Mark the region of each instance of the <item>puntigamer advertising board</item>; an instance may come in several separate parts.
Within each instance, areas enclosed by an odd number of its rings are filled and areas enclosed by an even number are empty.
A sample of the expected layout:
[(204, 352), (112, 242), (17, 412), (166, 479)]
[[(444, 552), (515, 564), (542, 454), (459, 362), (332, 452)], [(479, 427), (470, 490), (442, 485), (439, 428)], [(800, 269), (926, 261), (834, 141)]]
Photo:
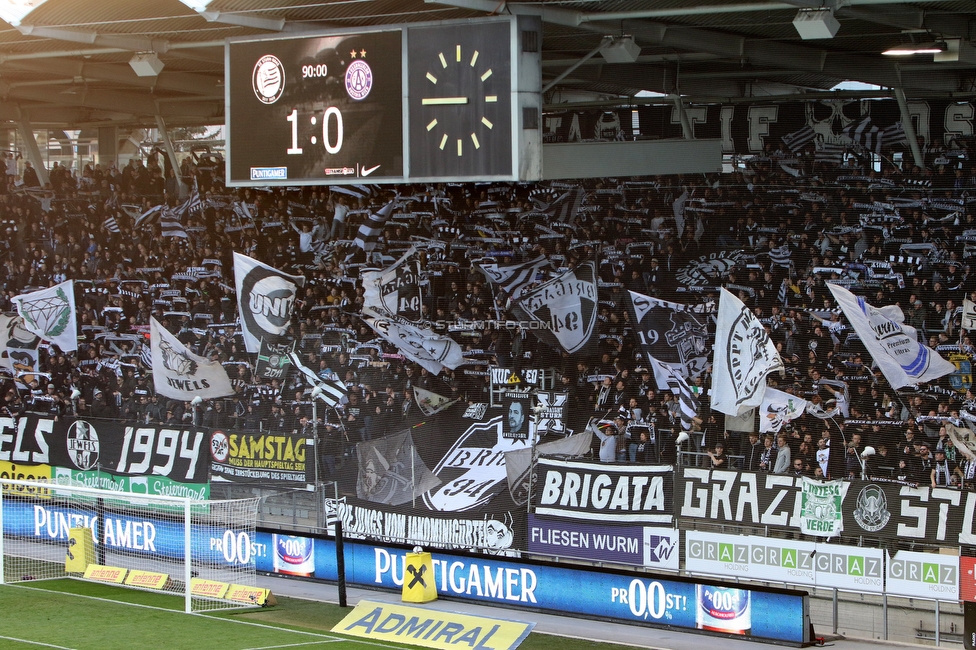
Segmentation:
[[(434, 552), (431, 579), (439, 594), (463, 599), (568, 614), (574, 614), (625, 623), (639, 623), (738, 635), (797, 644), (809, 641), (808, 598), (806, 592), (771, 589), (740, 589), (734, 585), (654, 577), (604, 570), (590, 570), (501, 558)], [(291, 537), (283, 544), (275, 544), (270, 533), (258, 533), (256, 570), (294, 575), (294, 554), (313, 558), (303, 576), (326, 580), (336, 580), (335, 547), (333, 540)], [(346, 579), (353, 584), (401, 591), (404, 579), (407, 550), (357, 542), (345, 543)]]

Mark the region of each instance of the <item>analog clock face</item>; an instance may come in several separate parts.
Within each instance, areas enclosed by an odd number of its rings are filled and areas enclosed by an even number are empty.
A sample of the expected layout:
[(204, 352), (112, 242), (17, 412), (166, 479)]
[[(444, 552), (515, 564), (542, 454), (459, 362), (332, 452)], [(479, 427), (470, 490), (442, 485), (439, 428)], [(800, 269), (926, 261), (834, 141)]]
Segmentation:
[(411, 177), (453, 176), (466, 177), (511, 176), (512, 170), (510, 26), (507, 22), (489, 25), (414, 28), (409, 33), (410, 153)]

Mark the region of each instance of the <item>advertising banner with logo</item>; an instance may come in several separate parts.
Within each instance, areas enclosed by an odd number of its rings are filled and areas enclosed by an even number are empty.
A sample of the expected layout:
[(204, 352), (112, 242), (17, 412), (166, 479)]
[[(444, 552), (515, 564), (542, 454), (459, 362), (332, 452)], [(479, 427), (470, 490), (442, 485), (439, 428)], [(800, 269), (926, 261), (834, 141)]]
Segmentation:
[(315, 483), (314, 444), (303, 435), (294, 433), (244, 433), (218, 429), (209, 433), (210, 469), (212, 480), (223, 480), (233, 482), (263, 484), (273, 483), (275, 487), (310, 488)]
[(128, 425), (113, 421), (66, 418), (58, 419), (29, 415), (18, 419), (0, 418), (0, 462), (6, 461), (16, 464), (22, 472), (28, 467), (53, 466), (52, 478), (63, 481), (74, 480), (86, 486), (120, 490), (127, 486), (130, 491), (205, 499), (209, 497), (209, 480), (207, 450), (208, 436), (202, 429), (144, 425)]
[[(631, 624), (661, 625), (690, 630), (705, 630), (798, 644), (809, 641), (809, 604), (806, 592), (775, 589), (738, 589), (731, 585), (716, 585), (681, 579), (665, 579), (603, 569), (572, 568), (525, 561), (433, 552), (432, 575), (420, 579), (432, 581), (439, 594), (474, 602), (500, 604), (562, 614), (573, 614)], [(351, 584), (400, 591), (405, 577), (410, 580), (416, 578), (405, 571), (408, 550), (349, 541), (345, 546), (346, 577)], [(335, 545), (331, 539), (309, 539), (314, 546), (314, 579), (336, 580)], [(258, 533), (256, 570), (270, 572), (283, 565), (269, 533)]]
[[(976, 493), (946, 488), (917, 487), (896, 482), (854, 480), (843, 482), (840, 487), (840, 510), (843, 514), (843, 536), (859, 536), (951, 546), (976, 544)], [(766, 526), (802, 532), (802, 477), (684, 467), (677, 469), (675, 515), (680, 518), (707, 520), (713, 523), (746, 526)]]
[(528, 552), (559, 557), (572, 557), (594, 561), (602, 561), (678, 571), (679, 567), (678, 533), (676, 529), (635, 525), (600, 525), (562, 519), (549, 519), (529, 514), (528, 527)]
[[(97, 515), (93, 509), (48, 505), (11, 500), (4, 502), (3, 530), (6, 535), (67, 545), (71, 527), (90, 528), (96, 545), (103, 545), (109, 551), (116, 550), (168, 558), (179, 559), (184, 556), (184, 529), (181, 521), (160, 516), (146, 517), (109, 513)], [(250, 533), (236, 528), (221, 529), (213, 526), (195, 525), (190, 529), (194, 560), (218, 565), (233, 566), (253, 564), (259, 554), (270, 555)], [(173, 517), (182, 517), (175, 512)]]
[(884, 593), (883, 551), (876, 549), (753, 536), (706, 533), (690, 530), (685, 533), (685, 565), (688, 572), (783, 583), (822, 587), (869, 593)]
[(968, 602), (976, 602), (976, 557), (959, 556), (959, 595), (961, 600)]
[(917, 598), (956, 602), (960, 599), (960, 560), (959, 556), (905, 551), (898, 551), (893, 555), (887, 553), (886, 572), (887, 593)]
[(673, 520), (672, 466), (616, 465), (583, 461), (570, 461), (542, 458), (537, 462), (538, 487), (533, 496), (536, 514), (547, 517), (605, 523), (670, 525)]

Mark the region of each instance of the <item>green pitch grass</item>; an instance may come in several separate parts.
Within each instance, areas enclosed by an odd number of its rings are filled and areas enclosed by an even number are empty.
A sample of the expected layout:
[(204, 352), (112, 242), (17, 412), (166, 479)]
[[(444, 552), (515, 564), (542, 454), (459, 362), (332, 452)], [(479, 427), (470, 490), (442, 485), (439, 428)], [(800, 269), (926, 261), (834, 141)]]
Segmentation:
[[(330, 629), (351, 611), (331, 604), (280, 597), (278, 606), (271, 608), (223, 611), (189, 616), (182, 612), (183, 600), (179, 597), (75, 580), (65, 579), (14, 585), (0, 586), (0, 650), (35, 650), (42, 648), (81, 650), (130, 650), (134, 648), (169, 650), (266, 650), (281, 648), (301, 650), (367, 650), (377, 648), (406, 648), (417, 647), (351, 639), (331, 633)], [(520, 645), (520, 650), (619, 650), (623, 647), (533, 633)]]

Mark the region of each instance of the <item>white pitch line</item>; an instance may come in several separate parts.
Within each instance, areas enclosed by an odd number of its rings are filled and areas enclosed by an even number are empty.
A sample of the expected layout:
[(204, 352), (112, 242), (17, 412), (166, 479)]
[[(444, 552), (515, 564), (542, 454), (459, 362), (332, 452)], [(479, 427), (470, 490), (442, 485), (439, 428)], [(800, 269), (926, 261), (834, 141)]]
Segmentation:
[(332, 643), (346, 640), (347, 639), (335, 638), (328, 640), (320, 640), (289, 644), (248, 648), (243, 650), (271, 650), (283, 648), (299, 647), (304, 646), (315, 645), (323, 643)]
[(35, 641), (0, 635), (0, 639), (9, 640), (26, 644), (39, 646), (61, 650), (75, 650), (72, 648)]

